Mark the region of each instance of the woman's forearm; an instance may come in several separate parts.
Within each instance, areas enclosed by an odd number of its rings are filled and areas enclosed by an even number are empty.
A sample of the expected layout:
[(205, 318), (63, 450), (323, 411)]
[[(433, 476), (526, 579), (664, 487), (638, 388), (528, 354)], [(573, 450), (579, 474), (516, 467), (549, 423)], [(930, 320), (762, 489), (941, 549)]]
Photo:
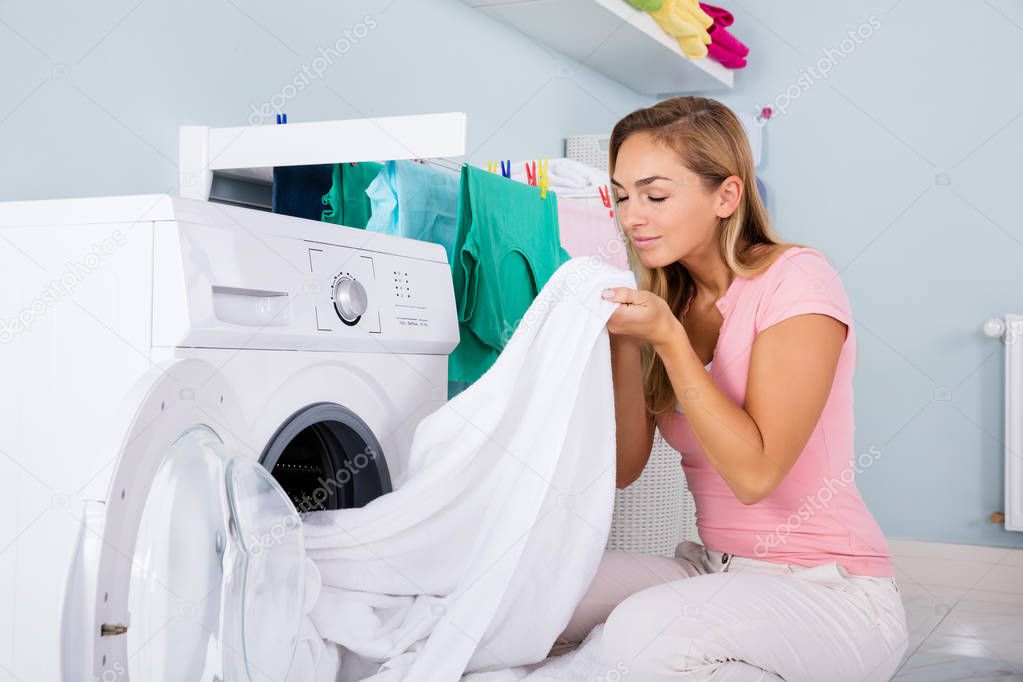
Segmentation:
[(651, 420), (647, 417), (643, 385), (640, 342), (625, 335), (611, 334), (611, 358), (615, 405), (617, 466), (616, 485), (620, 488), (626, 486), (638, 477), (646, 463), (652, 441)]
[(684, 411), (694, 435), (708, 459), (740, 500), (748, 505), (762, 498), (773, 477), (764, 454), (763, 439), (753, 418), (716, 386), (686, 337), (684, 331), (680, 330), (655, 349), (664, 363), (673, 389)]

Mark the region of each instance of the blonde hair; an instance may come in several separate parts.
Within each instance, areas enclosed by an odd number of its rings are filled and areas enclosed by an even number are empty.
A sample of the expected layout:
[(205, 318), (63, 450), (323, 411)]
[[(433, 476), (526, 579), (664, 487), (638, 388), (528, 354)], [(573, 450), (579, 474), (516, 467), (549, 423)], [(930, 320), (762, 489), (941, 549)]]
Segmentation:
[[(703, 188), (713, 192), (727, 177), (736, 176), (742, 180), (743, 188), (740, 203), (732, 215), (719, 220), (718, 249), (722, 260), (738, 277), (752, 277), (767, 269), (777, 253), (801, 244), (784, 243), (771, 227), (768, 215), (755, 184), (755, 173), (749, 143), (739, 118), (727, 107), (714, 99), (690, 96), (672, 98), (628, 114), (614, 126), (609, 142), (609, 172), (613, 177), (616, 158), (624, 141), (633, 134), (646, 133), (678, 154), (683, 164), (700, 177)], [(695, 283), (687, 269), (680, 261), (661, 268), (648, 268), (642, 264), (631, 242), (626, 238), (628, 259), (640, 289), (648, 290), (665, 299), (676, 317), (683, 320), (696, 291)], [(643, 344), (642, 360), (644, 390), (647, 411), (655, 415), (673, 408), (675, 395), (662, 361), (649, 344)]]

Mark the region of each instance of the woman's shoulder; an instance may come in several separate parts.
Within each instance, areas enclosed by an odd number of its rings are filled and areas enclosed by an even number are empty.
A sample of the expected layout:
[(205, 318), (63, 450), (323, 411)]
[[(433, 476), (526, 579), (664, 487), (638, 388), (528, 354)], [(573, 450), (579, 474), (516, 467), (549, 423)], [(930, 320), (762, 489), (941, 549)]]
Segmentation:
[(827, 276), (832, 279), (837, 273), (828, 258), (820, 251), (812, 247), (795, 244), (783, 244), (767, 245), (761, 244), (750, 250), (759, 256), (756, 266), (758, 273), (751, 279), (758, 280), (765, 285), (790, 277), (816, 277)]
[(757, 279), (753, 293), (757, 314), (756, 327), (762, 330), (787, 317), (808, 312), (821, 312), (831, 315), (848, 325), (851, 317), (850, 302), (837, 270), (822, 252), (813, 248), (800, 245), (777, 248), (778, 253)]

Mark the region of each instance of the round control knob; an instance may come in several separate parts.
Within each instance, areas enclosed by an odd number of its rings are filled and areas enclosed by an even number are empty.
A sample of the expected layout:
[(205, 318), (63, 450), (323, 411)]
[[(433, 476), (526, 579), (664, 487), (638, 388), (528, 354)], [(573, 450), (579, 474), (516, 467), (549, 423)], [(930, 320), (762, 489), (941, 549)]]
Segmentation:
[(347, 324), (355, 324), (365, 312), (367, 308), (368, 299), (366, 290), (359, 282), (348, 277), (339, 277), (335, 282), (333, 292), (334, 307), (341, 320)]

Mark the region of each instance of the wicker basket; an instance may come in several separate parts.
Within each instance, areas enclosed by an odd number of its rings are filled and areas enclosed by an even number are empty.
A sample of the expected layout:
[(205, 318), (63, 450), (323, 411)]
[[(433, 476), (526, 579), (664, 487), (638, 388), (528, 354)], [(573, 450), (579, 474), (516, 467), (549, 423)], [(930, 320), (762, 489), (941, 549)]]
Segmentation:
[(677, 544), (684, 540), (699, 541), (696, 526), (695, 508), (692, 496), (687, 489), (678, 451), (671, 447), (656, 430), (650, 457), (640, 477), (624, 490), (616, 490), (614, 511), (606, 549), (672, 557)]

